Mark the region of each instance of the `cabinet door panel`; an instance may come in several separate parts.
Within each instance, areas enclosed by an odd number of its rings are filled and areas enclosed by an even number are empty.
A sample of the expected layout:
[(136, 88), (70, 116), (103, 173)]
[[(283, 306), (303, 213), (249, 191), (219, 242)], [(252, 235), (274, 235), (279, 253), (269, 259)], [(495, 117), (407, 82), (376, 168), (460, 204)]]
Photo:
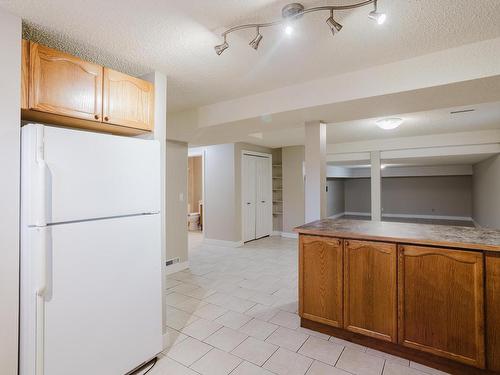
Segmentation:
[(453, 359), (473, 366), (484, 367), (484, 307), (483, 254), (479, 252), (462, 251), (428, 247), (408, 246), (399, 247), (399, 342), (405, 346), (429, 352), (444, 357)]
[(488, 351), (487, 355), (488, 361), (488, 369), (500, 372), (500, 253), (488, 253), (486, 256), (486, 298), (487, 334), (487, 345)]
[(337, 327), (342, 327), (343, 302), (342, 298), (343, 280), (343, 262), (342, 241), (338, 239), (312, 236), (308, 236), (300, 235), (299, 258), (299, 312), (301, 317), (322, 323)]
[(104, 67), (104, 99), (103, 109), (104, 117), (104, 122), (145, 130), (153, 130), (154, 126), (154, 85), (151, 83)]
[(351, 331), (387, 341), (397, 342), (397, 274), (396, 270), (397, 264), (396, 244), (348, 240), (344, 244), (344, 328)]
[(98, 65), (83, 61), (71, 55), (42, 46), (35, 43), (30, 43), (30, 86), (29, 109), (88, 120), (100, 121), (102, 110), (102, 88), (103, 68)]

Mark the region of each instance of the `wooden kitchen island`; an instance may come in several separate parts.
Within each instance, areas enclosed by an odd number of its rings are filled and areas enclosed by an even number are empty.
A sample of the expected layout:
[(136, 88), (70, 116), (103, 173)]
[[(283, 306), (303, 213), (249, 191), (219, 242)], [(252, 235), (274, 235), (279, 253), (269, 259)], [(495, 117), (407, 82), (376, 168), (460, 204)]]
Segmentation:
[(302, 326), (409, 359), (454, 374), (486, 374), (500, 373), (500, 231), (451, 226), (350, 220), (325, 219), (298, 227), (294, 230), (299, 233), (299, 312)]

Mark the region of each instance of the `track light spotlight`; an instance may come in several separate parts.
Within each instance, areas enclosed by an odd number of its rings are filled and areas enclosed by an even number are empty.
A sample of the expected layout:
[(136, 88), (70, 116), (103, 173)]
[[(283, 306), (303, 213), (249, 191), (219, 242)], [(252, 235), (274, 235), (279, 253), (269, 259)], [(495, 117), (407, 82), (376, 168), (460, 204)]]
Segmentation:
[(217, 55), (221, 55), (229, 46), (229, 45), (226, 40), (226, 36), (224, 36), (224, 42), (222, 44), (218, 45), (217, 44), (214, 48)]
[(263, 38), (263, 37), (260, 33), (259, 28), (257, 28), (257, 34), (255, 37), (249, 44), (253, 49), (257, 50), (259, 46), (259, 44)]
[(333, 11), (332, 9), (330, 16), (326, 21), (327, 24), (330, 28), (333, 36), (335, 33), (340, 31), (343, 27), (341, 24), (334, 20), (333, 15)]
[(385, 13), (381, 13), (377, 11), (377, 1), (375, 0), (374, 3), (374, 10), (369, 13), (369, 18), (375, 21), (380, 25), (384, 23), (386, 19), (386, 15)]

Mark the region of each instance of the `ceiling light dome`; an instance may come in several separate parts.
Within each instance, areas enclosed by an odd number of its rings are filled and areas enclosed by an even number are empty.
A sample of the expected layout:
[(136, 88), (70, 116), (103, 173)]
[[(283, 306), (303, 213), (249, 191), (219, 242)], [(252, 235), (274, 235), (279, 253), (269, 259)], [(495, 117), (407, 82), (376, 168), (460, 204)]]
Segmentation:
[(404, 120), (400, 118), (386, 118), (384, 119), (380, 119), (376, 121), (376, 125), (380, 128), (386, 130), (392, 130), (397, 128), (402, 124)]

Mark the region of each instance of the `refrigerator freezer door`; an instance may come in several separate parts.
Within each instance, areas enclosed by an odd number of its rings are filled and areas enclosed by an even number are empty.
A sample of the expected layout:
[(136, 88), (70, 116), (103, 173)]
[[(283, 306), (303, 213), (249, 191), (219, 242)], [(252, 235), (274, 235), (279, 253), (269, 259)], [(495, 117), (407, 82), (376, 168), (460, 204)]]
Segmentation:
[[(22, 157), (24, 190), (27, 225), (38, 225), (41, 221), (48, 224), (155, 212), (160, 212), (160, 142), (127, 137), (123, 137), (31, 124), (22, 127), (23, 144)], [(40, 155), (42, 155), (46, 174), (41, 173)], [(46, 216), (43, 221), (39, 217), (41, 212)], [(40, 209), (41, 203), (46, 203), (45, 209)], [(43, 194), (46, 198), (40, 203)]]
[[(48, 279), (44, 308), (44, 348), (37, 347), (37, 351), (43, 350), (44, 375), (123, 375), (154, 356), (162, 350), (161, 262), (160, 237), (160, 215), (154, 214), (49, 226)], [(20, 361), (31, 360), (23, 356)]]

